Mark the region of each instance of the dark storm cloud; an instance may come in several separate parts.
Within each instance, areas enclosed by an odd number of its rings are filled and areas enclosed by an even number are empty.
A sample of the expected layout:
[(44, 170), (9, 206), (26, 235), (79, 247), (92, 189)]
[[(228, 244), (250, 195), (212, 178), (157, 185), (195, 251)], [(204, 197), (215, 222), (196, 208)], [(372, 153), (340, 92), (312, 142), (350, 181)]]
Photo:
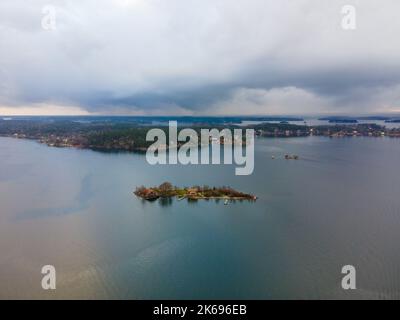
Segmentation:
[[(28, 3), (19, 0), (0, 2), (0, 108), (20, 108), (37, 104), (73, 106), (95, 113), (135, 112), (140, 113), (213, 113), (218, 114), (273, 113), (374, 112), (400, 110), (400, 44), (397, 40), (400, 29), (400, 23), (397, 18), (400, 6), (397, 0), (334, 1), (324, 2), (315, 0), (281, 1), (253, 0), (247, 1), (170, 0), (58, 1), (33, 1)], [(342, 8), (345, 4), (354, 5), (357, 11), (357, 30), (346, 31), (341, 28)], [(43, 7), (51, 4), (56, 11), (56, 29), (51, 31), (42, 29)]]

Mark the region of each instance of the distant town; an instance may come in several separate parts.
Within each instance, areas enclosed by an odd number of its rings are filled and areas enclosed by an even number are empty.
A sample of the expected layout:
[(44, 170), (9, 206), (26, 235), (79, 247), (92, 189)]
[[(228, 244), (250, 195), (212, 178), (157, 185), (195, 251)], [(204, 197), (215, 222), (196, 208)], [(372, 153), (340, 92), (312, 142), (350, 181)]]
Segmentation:
[(346, 124), (324, 125), (314, 126), (286, 124), (271, 124), (267, 123), (254, 126), (253, 127), (256, 131), (256, 135), (266, 137), (294, 137), (317, 136), (323, 136), (332, 138), (339, 137), (380, 137), (384, 136), (396, 138), (400, 137), (400, 128), (387, 128), (387, 127), (375, 124), (362, 124), (358, 123), (354, 124)]
[[(100, 118), (85, 120), (66, 117), (38, 118), (32, 117), (28, 119), (10, 118), (0, 120), (0, 136), (34, 140), (52, 147), (71, 147), (104, 151), (129, 151), (144, 152), (153, 143), (146, 140), (146, 133), (153, 127), (163, 128), (163, 123), (169, 118), (151, 119), (120, 117)], [(183, 123), (198, 132), (202, 128), (216, 128), (220, 130), (224, 128), (232, 129), (236, 128), (247, 129), (254, 129), (256, 136), (273, 138), (277, 137), (282, 138), (317, 136), (333, 138), (356, 137), (383, 137), (400, 138), (400, 128), (389, 128), (385, 126), (372, 123), (359, 123), (355, 120), (349, 119), (327, 119), (330, 124), (323, 125), (291, 124), (292, 118), (249, 118), (253, 121), (257, 121), (260, 123), (242, 125), (239, 118), (211, 118), (185, 118), (179, 119), (179, 123)], [(388, 119), (388, 123), (397, 121)], [(295, 121), (302, 121), (296, 117)], [(154, 125), (159, 121), (160, 125)]]

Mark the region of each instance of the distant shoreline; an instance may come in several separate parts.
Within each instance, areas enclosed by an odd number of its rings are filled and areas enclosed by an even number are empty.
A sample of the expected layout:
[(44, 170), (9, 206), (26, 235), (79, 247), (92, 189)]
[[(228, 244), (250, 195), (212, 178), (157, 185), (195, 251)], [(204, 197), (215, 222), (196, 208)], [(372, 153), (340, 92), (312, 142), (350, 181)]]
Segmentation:
[[(119, 118), (115, 121), (107, 118), (93, 122), (78, 122), (70, 118), (44, 119), (39, 116), (38, 120), (20, 120), (16, 119), (0, 121), (0, 136), (34, 140), (52, 147), (70, 147), (105, 152), (131, 152), (144, 153), (153, 142), (146, 141), (147, 132), (156, 126), (143, 126), (143, 122), (130, 122)], [(208, 129), (215, 128), (219, 130), (226, 129), (254, 129), (256, 137), (277, 138), (286, 138), (316, 136), (322, 136), (331, 138), (354, 137), (383, 137), (400, 138), (400, 128), (389, 128), (376, 124), (355, 123), (318, 125), (296, 124), (291, 124), (284, 121), (277, 123), (265, 122), (257, 124), (249, 124), (245, 126), (239, 126), (223, 122), (228, 118), (220, 118), (218, 123), (211, 122), (207, 123), (199, 123), (188, 125), (188, 127), (198, 132), (202, 129)], [(167, 130), (167, 127), (160, 126), (160, 130)], [(177, 144), (178, 149), (185, 142)], [(226, 142), (224, 140), (220, 140), (221, 145)], [(197, 119), (205, 121), (206, 117)], [(164, 149), (169, 149), (168, 143)]]

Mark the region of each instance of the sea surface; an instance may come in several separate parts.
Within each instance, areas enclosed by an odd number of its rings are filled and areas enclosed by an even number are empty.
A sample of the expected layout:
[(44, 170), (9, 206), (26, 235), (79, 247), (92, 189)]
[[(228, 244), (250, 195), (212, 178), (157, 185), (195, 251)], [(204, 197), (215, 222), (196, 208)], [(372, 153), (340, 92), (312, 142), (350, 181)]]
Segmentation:
[[(336, 299), (400, 299), (400, 140), (387, 138), (354, 138), (332, 139), (321, 137), (301, 138), (261, 138), (256, 140), (254, 173), (249, 176), (236, 176), (232, 165), (202, 165), (192, 166), (174, 165), (152, 166), (147, 163), (144, 155), (132, 153), (105, 153), (67, 148), (51, 148), (33, 141), (0, 137), (0, 298), (111, 299)], [(225, 185), (259, 196), (257, 203), (237, 202), (226, 205), (221, 201), (199, 201), (191, 204), (184, 200), (145, 202), (131, 194), (137, 185), (153, 186), (168, 180), (178, 186), (204, 185), (217, 186)], [(53, 292), (41, 289), (41, 267), (53, 264), (57, 272), (57, 287)], [(357, 272), (357, 290), (345, 291), (341, 286), (343, 265), (353, 265)], [(298, 154), (301, 160), (284, 160), (284, 154)]]

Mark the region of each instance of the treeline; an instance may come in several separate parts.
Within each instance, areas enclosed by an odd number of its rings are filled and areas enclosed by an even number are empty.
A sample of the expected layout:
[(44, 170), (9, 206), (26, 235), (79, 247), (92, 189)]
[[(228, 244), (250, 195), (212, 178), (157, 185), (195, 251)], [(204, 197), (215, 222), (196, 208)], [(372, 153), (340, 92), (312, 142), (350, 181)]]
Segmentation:
[[(19, 119), (7, 120), (0, 120), (0, 136), (15, 136), (19, 138), (35, 139), (52, 146), (88, 148), (96, 150), (106, 150), (145, 151), (154, 141), (146, 141), (146, 135), (149, 130), (155, 127), (147, 123), (130, 122), (126, 120), (122, 121), (107, 120), (101, 121), (86, 121), (61, 118), (63, 119), (35, 119), (23, 120)], [(194, 123), (188, 126), (196, 131), (199, 137), (201, 129), (214, 128), (218, 130), (239, 128), (246, 129), (254, 129), (257, 135), (265, 137), (294, 137), (314, 135), (321, 136), (379, 136), (386, 135), (390, 137), (400, 137), (400, 128), (389, 129), (376, 124), (346, 124), (310, 126), (285, 123), (271, 123), (265, 122), (260, 124), (241, 127), (232, 124), (221, 126), (222, 119), (217, 125)], [(168, 126), (156, 126), (165, 132), (168, 145)]]

